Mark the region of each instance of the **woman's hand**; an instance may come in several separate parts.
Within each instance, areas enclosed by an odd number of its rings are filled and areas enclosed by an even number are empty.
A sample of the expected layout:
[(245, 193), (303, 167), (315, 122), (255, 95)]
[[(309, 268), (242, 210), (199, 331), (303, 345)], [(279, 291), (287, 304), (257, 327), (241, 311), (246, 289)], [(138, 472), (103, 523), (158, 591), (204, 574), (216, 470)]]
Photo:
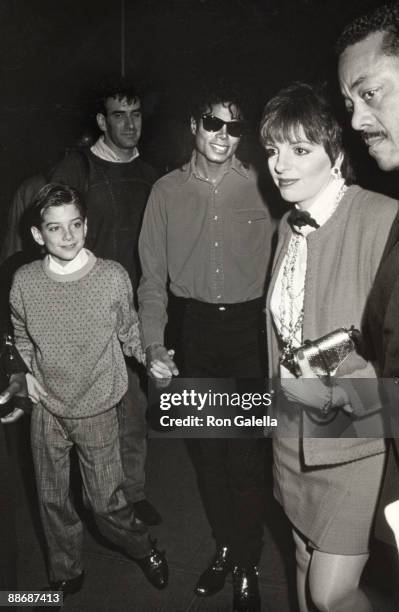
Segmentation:
[(281, 379), (281, 385), (285, 396), (289, 401), (302, 404), (307, 407), (317, 409), (326, 413), (333, 408), (340, 408), (351, 414), (353, 413), (346, 391), (337, 385), (327, 385), (314, 373), (302, 351), (298, 351), (298, 364), (301, 370), (302, 377), (298, 379)]

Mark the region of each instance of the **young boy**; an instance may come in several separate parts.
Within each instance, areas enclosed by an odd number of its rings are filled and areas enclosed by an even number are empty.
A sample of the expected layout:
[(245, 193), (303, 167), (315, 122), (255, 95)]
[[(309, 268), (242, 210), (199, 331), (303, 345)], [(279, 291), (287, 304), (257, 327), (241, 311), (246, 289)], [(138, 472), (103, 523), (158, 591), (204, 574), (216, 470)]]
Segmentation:
[(77, 191), (61, 184), (47, 184), (40, 190), (31, 207), (31, 231), (34, 239), (47, 253), (44, 259), (24, 266), (15, 273), (10, 298), (16, 345), (32, 374), (29, 378), (30, 397), (37, 402), (33, 410), (31, 438), (41, 515), (48, 548), (50, 587), (70, 593), (80, 589), (83, 580), (82, 549), (83, 526), (71, 501), (69, 481), (70, 451), (74, 445), (78, 454), (85, 495), (101, 533), (138, 562), (151, 584), (160, 589), (167, 585), (168, 571), (165, 557), (153, 547), (145, 525), (134, 517), (133, 509), (128, 505), (122, 487), (124, 478), (119, 446), (118, 427), (123, 414), (122, 399), (127, 389), (127, 373), (120, 342), (125, 354), (143, 361), (137, 318), (133, 305), (132, 287), (127, 273), (121, 265), (113, 261), (98, 259), (84, 247), (87, 225), (85, 207)]

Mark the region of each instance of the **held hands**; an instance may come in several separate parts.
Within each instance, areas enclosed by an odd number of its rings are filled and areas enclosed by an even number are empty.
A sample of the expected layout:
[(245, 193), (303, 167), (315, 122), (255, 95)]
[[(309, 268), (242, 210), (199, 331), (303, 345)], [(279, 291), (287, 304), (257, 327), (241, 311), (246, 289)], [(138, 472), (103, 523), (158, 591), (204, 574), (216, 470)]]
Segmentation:
[(147, 348), (146, 353), (147, 372), (152, 377), (158, 379), (169, 379), (179, 374), (178, 368), (173, 360), (174, 354), (174, 349), (167, 350), (163, 345), (157, 344), (158, 345), (153, 345)]
[(339, 408), (350, 414), (354, 413), (350, 403), (346, 391), (337, 385), (329, 385), (323, 382), (312, 370), (306, 357), (305, 357), (301, 351), (298, 354), (298, 364), (301, 370), (302, 377), (299, 379), (290, 379), (285, 378), (281, 379), (281, 384), (285, 397), (290, 401), (302, 404), (307, 407), (319, 410), (326, 414), (330, 409)]

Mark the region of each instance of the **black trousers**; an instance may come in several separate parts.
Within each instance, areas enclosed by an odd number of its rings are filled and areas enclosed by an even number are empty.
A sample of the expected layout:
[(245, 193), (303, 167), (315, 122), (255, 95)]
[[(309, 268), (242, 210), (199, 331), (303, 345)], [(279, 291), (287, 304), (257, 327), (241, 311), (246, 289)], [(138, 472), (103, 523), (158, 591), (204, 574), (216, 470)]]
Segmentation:
[[(231, 546), (235, 563), (244, 567), (258, 564), (262, 546), (264, 500), (265, 440), (245, 438), (236, 439), (211, 439), (187, 440), (187, 445), (197, 471), (199, 486), (206, 513), (217, 544)], [(174, 331), (179, 330), (179, 341), (175, 344), (177, 360), (182, 376), (193, 378), (218, 378), (257, 379), (265, 377), (266, 365), (265, 361), (266, 351), (263, 328), (263, 299), (232, 305), (214, 305), (191, 300), (172, 298), (170, 304), (170, 316)]]

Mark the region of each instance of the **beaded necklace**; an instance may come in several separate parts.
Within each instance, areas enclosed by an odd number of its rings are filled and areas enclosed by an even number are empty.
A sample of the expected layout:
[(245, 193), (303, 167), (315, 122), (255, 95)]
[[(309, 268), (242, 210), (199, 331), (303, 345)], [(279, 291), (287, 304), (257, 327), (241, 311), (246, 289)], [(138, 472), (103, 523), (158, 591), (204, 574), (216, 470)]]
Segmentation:
[[(289, 356), (292, 352), (296, 335), (302, 327), (304, 313), (303, 304), (304, 284), (296, 294), (294, 288), (294, 278), (298, 256), (300, 243), (303, 238), (302, 234), (296, 234), (291, 238), (287, 253), (285, 260), (281, 282), (281, 297), (279, 307), (279, 318), (281, 327), (280, 332), (280, 337), (282, 342), (283, 348), (281, 356), (281, 363), (287, 367), (289, 364)], [(296, 318), (294, 306), (296, 300), (302, 296), (302, 308)]]
[[(303, 300), (303, 296), (305, 288), (305, 283), (301, 286), (300, 290), (295, 293), (294, 286), (295, 274), (297, 266), (300, 244), (302, 240), (306, 239), (300, 232), (292, 236), (290, 241), (285, 259), (281, 281), (281, 288), (279, 308), (280, 334), (280, 338), (282, 345), (280, 363), (293, 372), (293, 361), (292, 352), (295, 346), (295, 337), (302, 328), (304, 315)], [(334, 205), (331, 211), (330, 216), (334, 213), (347, 189), (346, 183), (343, 183), (336, 196)], [(298, 303), (299, 298), (301, 301), (301, 308), (298, 315), (295, 317), (295, 303)]]

